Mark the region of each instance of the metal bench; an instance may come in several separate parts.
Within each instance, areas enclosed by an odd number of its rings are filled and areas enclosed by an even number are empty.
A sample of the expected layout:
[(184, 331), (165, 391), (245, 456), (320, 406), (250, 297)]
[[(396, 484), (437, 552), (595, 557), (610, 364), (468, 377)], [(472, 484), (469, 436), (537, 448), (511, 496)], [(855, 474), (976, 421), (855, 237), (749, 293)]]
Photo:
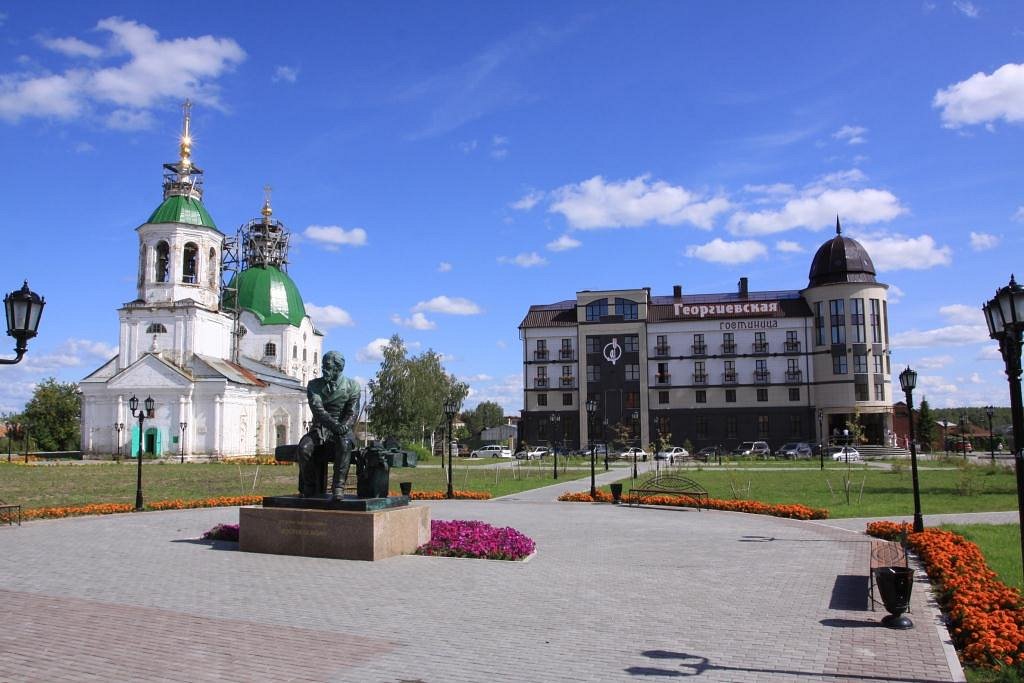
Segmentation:
[(876, 604), (880, 604), (882, 600), (875, 600), (875, 569), (886, 567), (908, 567), (908, 560), (905, 546), (901, 542), (878, 539), (872, 539), (870, 545), (869, 574), (869, 590), (868, 595), (872, 611), (875, 611)]
[(708, 491), (692, 479), (673, 474), (664, 474), (658, 473), (643, 480), (632, 486), (626, 499), (630, 505), (640, 505), (647, 496), (665, 495), (689, 498), (696, 502), (695, 506), (699, 512), (702, 508), (701, 500), (708, 500)]
[(8, 504), (1, 500), (0, 501), (0, 523), (5, 522), (10, 525), (13, 525), (16, 518), (18, 526), (20, 526), (22, 521), (22, 506), (19, 504)]

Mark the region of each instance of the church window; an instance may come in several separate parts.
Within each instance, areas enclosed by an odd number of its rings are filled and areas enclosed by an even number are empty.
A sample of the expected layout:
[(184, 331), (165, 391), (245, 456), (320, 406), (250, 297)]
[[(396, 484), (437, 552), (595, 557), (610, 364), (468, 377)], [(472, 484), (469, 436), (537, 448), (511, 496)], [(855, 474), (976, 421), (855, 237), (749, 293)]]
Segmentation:
[(315, 350), (313, 353), (313, 363), (315, 366), (318, 362), (318, 354)]
[(243, 337), (247, 334), (248, 330), (247, 329), (244, 325), (240, 325), (239, 327), (238, 334), (239, 338)]
[(276, 357), (276, 345), (272, 342), (267, 342), (264, 347), (264, 357)]
[(293, 349), (292, 356), (293, 360), (296, 360), (298, 356), (297, 349), (297, 345), (293, 345)]
[(198, 248), (196, 244), (190, 242), (185, 245), (183, 254), (182, 275), (182, 283), (193, 284), (197, 283), (198, 267)]
[(209, 288), (217, 288), (217, 278), (219, 270), (217, 259), (216, 249), (212, 248), (209, 251), (208, 267), (209, 279)]
[(146, 329), (146, 334), (160, 334), (168, 332), (166, 328), (162, 323), (150, 323)]
[(303, 362), (306, 362), (307, 360), (307, 349), (305, 348), (304, 347), (302, 355), (303, 357)]
[(156, 253), (156, 258), (154, 278), (155, 282), (167, 282), (169, 270), (169, 246), (167, 242), (162, 241), (157, 244), (155, 251)]

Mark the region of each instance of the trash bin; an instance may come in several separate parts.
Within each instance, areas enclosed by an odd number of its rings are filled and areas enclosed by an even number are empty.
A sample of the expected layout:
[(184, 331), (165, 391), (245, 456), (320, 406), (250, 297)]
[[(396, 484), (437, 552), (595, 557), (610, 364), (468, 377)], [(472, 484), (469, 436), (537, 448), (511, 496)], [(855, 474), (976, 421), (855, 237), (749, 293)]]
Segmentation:
[(623, 486), (621, 482), (618, 482), (610, 484), (610, 488), (612, 495), (613, 499), (613, 503), (618, 504), (620, 503), (621, 495)]
[(875, 568), (875, 579), (884, 607), (890, 614), (882, 619), (882, 624), (893, 629), (908, 629), (913, 627), (913, 622), (903, 613), (909, 610), (914, 576), (914, 570), (908, 567), (891, 566)]

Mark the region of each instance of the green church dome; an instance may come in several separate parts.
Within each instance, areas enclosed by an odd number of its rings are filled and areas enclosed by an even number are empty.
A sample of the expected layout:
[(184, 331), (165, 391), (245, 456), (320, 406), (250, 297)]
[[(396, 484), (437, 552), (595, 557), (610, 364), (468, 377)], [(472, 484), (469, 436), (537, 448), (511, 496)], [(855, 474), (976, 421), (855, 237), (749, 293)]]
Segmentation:
[[(287, 324), (299, 327), (306, 314), (302, 298), (295, 283), (284, 271), (272, 266), (254, 266), (244, 270), (232, 278), (229, 289), (238, 289), (238, 308), (251, 311), (264, 325)], [(228, 292), (224, 300), (225, 307), (233, 308), (233, 294)]]
[(163, 202), (152, 214), (147, 222), (151, 224), (170, 223), (179, 223), (203, 226), (215, 229), (217, 228), (212, 218), (199, 199), (181, 195), (173, 195), (166, 198)]

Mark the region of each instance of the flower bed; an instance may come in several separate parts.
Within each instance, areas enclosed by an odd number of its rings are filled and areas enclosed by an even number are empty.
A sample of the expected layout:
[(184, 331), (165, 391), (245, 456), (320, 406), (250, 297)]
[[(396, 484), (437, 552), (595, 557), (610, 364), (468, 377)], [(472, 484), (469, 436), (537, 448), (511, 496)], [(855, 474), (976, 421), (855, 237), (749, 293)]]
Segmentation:
[(479, 521), (447, 521), (431, 520), (431, 541), (417, 548), (416, 554), (422, 555), (505, 560), (521, 560), (533, 553), (536, 547), (533, 540), (511, 527), (498, 528)]
[(203, 534), (202, 538), (206, 540), (215, 540), (239, 542), (239, 524), (218, 524)]
[[(61, 518), (79, 516), (109, 514), (132, 512), (134, 508), (134, 504), (124, 503), (99, 503), (73, 506), (31, 508), (24, 511), (23, 516), (25, 520)], [(182, 509), (235, 506), (257, 504), (262, 502), (262, 496), (236, 496), (234, 497), (220, 497), (196, 500), (179, 500), (155, 501), (145, 506), (145, 510), (159, 510)]]
[(907, 532), (907, 543), (920, 557), (930, 578), (937, 589), (939, 601), (950, 620), (950, 632), (963, 661), (982, 668), (998, 668), (1004, 666), (1021, 666), (1024, 662), (1024, 608), (1019, 591), (1002, 583), (988, 566), (978, 546), (956, 533), (932, 528), (916, 534), (908, 523), (876, 522), (868, 524), (867, 534), (891, 540)]
[[(414, 500), (445, 500), (447, 496), (445, 491), (411, 491), (411, 498)], [(488, 492), (468, 491), (453, 490), (454, 499), (485, 500), (490, 499), (492, 495)], [(391, 491), (390, 495), (399, 495)]]
[[(742, 512), (805, 520), (828, 518), (828, 510), (809, 507), (801, 504), (770, 504), (748, 500), (708, 499), (700, 502), (701, 507), (726, 511)], [(687, 496), (657, 495), (650, 495), (641, 497), (641, 502), (651, 505), (693, 507), (697, 505), (697, 501)], [(599, 489), (596, 498), (592, 498), (589, 491), (564, 494), (557, 500), (573, 502), (612, 502), (612, 495)]]

